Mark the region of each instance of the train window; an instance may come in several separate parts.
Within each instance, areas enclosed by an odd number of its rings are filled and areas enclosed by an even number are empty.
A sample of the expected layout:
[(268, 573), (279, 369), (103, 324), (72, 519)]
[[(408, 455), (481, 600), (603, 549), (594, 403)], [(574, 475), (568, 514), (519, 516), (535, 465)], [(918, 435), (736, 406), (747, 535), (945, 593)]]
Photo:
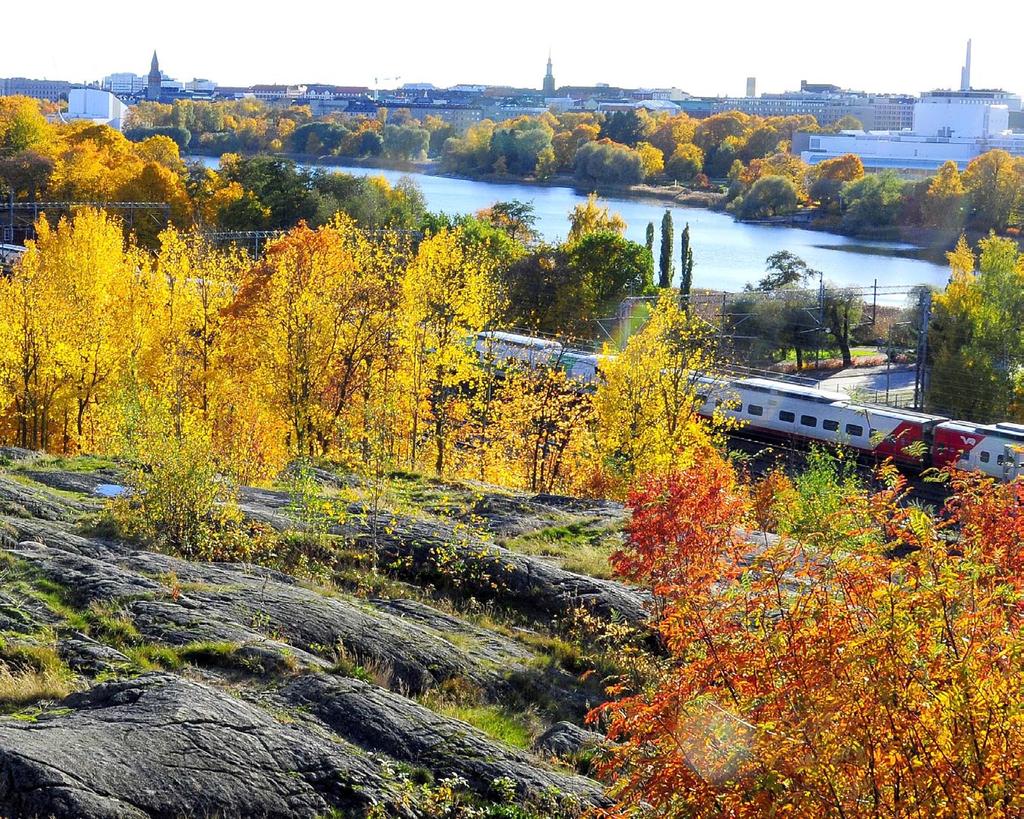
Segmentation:
[(823, 429), (833, 432), (837, 431), (839, 428), (839, 424), (836, 420), (827, 419), (822, 421), (822, 425)]
[(702, 404), (706, 403), (708, 399), (708, 395), (699, 393), (695, 396), (697, 403)]
[(817, 427), (817, 421), (816, 417), (807, 415), (802, 415), (800, 421), (801, 425), (809, 427)]
[(763, 416), (763, 407), (758, 405), (748, 405), (747, 410), (748, 414), (755, 416)]
[(793, 422), (795, 419), (795, 414), (789, 411), (781, 410), (779, 413), (779, 420), (785, 422)]
[(1005, 460), (1004, 455), (1001, 454), (997, 456), (997, 465), (1003, 465)]
[[(982, 451), (980, 455), (980, 461), (983, 463), (990, 463), (990, 453), (986, 451)], [(966, 459), (966, 452), (963, 458)]]
[(864, 432), (863, 427), (859, 425), (853, 424), (847, 424), (845, 428), (846, 434), (854, 437), (858, 437), (863, 436)]

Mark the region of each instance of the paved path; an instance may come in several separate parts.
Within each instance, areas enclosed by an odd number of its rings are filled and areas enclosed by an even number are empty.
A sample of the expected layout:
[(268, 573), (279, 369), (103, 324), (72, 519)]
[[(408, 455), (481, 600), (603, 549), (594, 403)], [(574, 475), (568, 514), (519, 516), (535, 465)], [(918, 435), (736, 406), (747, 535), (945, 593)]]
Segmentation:
[(899, 365), (888, 368), (884, 365), (870, 368), (849, 368), (838, 372), (821, 381), (820, 388), (827, 390), (835, 390), (851, 393), (884, 393), (888, 388), (890, 395), (895, 392), (903, 393), (913, 391), (915, 378), (915, 367), (906, 365)]

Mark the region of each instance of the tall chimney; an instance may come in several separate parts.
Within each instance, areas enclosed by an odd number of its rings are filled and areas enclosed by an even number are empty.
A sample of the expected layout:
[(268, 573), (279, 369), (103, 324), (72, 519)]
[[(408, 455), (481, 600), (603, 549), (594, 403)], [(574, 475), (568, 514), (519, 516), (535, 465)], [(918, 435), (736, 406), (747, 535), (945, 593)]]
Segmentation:
[(970, 38), (967, 42), (966, 55), (966, 60), (961, 72), (961, 91), (969, 91), (971, 88), (971, 42)]

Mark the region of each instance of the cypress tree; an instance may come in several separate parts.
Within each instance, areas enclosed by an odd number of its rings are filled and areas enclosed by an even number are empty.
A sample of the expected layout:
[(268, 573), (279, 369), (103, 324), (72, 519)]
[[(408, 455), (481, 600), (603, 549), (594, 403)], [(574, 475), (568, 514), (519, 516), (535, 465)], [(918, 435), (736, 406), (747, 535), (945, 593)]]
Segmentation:
[(692, 285), (692, 275), (694, 263), (692, 249), (690, 245), (690, 229), (687, 222), (681, 235), (681, 270), (680, 293), (680, 304), (683, 309), (686, 309), (689, 303), (690, 293)]
[(655, 228), (653, 222), (649, 222), (646, 229), (646, 247), (651, 259), (651, 277), (653, 281), (654, 266), (653, 253), (653, 249), (655, 237)]
[(661, 242), (659, 276), (659, 288), (668, 288), (671, 284), (674, 272), (674, 266), (672, 261), (674, 240), (674, 230), (671, 212), (667, 209), (662, 217), (661, 230)]

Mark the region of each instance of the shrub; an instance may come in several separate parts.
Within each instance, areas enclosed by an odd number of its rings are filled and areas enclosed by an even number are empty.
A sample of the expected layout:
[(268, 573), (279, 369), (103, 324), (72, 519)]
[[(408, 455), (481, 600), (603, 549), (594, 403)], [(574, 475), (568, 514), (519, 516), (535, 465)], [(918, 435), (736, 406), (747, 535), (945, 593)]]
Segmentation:
[(234, 491), (227, 481), (219, 474), (208, 435), (185, 424), (176, 431), (173, 419), (158, 411), (147, 417), (145, 410), (140, 423), (130, 436), (134, 466), (126, 481), (129, 491), (111, 502), (111, 510), (122, 534), (191, 558), (209, 559), (225, 552), (245, 551)]
[(943, 518), (907, 503), (904, 481), (890, 465), (879, 470), (883, 490), (871, 495), (851, 481), (844, 467), (819, 459), (793, 489), (780, 487), (798, 510), (781, 528), (796, 534), (751, 545), (738, 533), (751, 516), (744, 494), (697, 465), (684, 473), (649, 482), (631, 497), (633, 515), (624, 570), (652, 587), (666, 601), (657, 626), (672, 661), (663, 674), (640, 682), (625, 680), (610, 690), (618, 699), (598, 708), (590, 718), (607, 720), (615, 745), (598, 767), (609, 778), (622, 816), (644, 803), (658, 816), (843, 816), (852, 819), (882, 816), (1019, 816), (1024, 806), (1019, 780), (1024, 758), (1019, 728), (1024, 710), (1024, 548), (1024, 483), (1000, 484), (976, 475), (956, 475)]

